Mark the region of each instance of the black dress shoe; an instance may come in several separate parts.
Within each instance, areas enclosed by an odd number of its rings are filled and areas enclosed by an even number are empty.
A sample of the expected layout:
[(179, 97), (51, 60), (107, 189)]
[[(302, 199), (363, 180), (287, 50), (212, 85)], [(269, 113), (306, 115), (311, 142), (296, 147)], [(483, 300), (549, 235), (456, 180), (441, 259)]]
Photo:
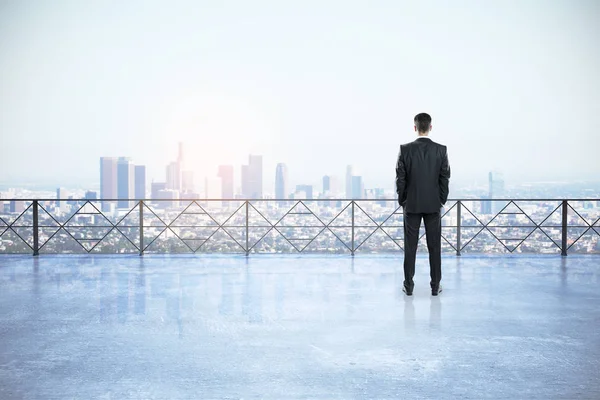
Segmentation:
[(412, 290), (410, 290), (405, 286), (403, 285), (402, 291), (407, 295), (410, 296), (412, 296)]
[(439, 286), (436, 290), (436, 288), (432, 288), (432, 296), (436, 296), (440, 293), (442, 292), (442, 287), (440, 284)]

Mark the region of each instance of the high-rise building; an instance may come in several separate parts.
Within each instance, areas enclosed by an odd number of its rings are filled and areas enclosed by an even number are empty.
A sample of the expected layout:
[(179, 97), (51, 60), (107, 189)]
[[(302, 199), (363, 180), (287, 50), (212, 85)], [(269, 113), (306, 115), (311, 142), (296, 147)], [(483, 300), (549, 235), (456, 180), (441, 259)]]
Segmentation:
[(159, 192), (162, 190), (166, 190), (166, 183), (164, 182), (152, 182), (151, 185), (151, 198), (154, 199), (159, 199)]
[(263, 197), (263, 161), (262, 156), (258, 155), (249, 155), (249, 167), (251, 187), (252, 188), (251, 197), (259, 199)]
[(331, 177), (327, 175), (325, 175), (322, 180), (323, 184), (322, 183), (323, 189), (323, 193), (326, 193), (331, 192)]
[(184, 148), (184, 144), (183, 142), (179, 142), (178, 145), (178, 156), (177, 161), (180, 165), (180, 170), (183, 170), (185, 167)]
[(286, 199), (288, 196), (288, 169), (285, 163), (279, 163), (276, 168), (275, 191), (275, 199)]
[(201, 198), (201, 196), (200, 194), (196, 192), (188, 191), (189, 192), (181, 193), (180, 195), (180, 199), (187, 200), (197, 200)]
[(60, 208), (61, 204), (65, 206), (66, 202), (60, 202), (59, 200), (66, 200), (68, 199), (68, 195), (67, 191), (63, 188), (57, 188), (56, 193), (56, 197), (57, 201), (55, 203), (56, 206)]
[(313, 186), (311, 185), (297, 185), (296, 188), (296, 193), (298, 193), (302, 192), (305, 194), (305, 198), (308, 199), (313, 199)]
[(377, 202), (381, 207), (385, 207), (387, 206), (387, 202), (385, 201), (386, 197), (385, 190), (384, 188), (375, 188), (374, 190), (374, 194), (375, 198), (380, 200), (382, 200)]
[(9, 209), (10, 213), (23, 213), (25, 209), (25, 201), (13, 200), (10, 203)]
[(363, 199), (364, 187), (362, 176), (352, 176), (351, 182), (352, 192), (351, 198), (354, 199)]
[[(100, 157), (100, 199), (117, 199), (117, 158), (113, 157)], [(110, 203), (106, 202), (102, 202), (102, 211), (110, 211)]]
[(193, 171), (189, 170), (185, 170), (187, 171), (182, 171), (182, 178), (181, 187), (183, 192), (193, 192), (194, 190), (194, 175)]
[(244, 198), (248, 198), (249, 196), (250, 191), (249, 172), (249, 166), (247, 165), (242, 165), (241, 168), (241, 197)]
[[(323, 186), (322, 196), (328, 198), (334, 197), (338, 197), (340, 189), (340, 183), (338, 177), (330, 175), (325, 175), (322, 179), (322, 188)], [(340, 196), (344, 198), (344, 195)]]
[[(489, 174), (489, 199), (497, 199), (505, 197), (505, 185), (503, 175), (501, 172), (495, 171), (491, 171)], [(499, 201), (492, 201), (492, 210), (494, 213), (498, 213), (504, 208), (505, 204)]]
[(481, 213), (485, 215), (488, 215), (492, 213), (492, 205), (491, 207), (492, 202), (488, 200), (490, 198), (486, 196), (482, 197), (480, 204), (481, 212)]
[(218, 167), (218, 172), (217, 176), (221, 179), (221, 199), (234, 199), (234, 179), (233, 174), (234, 170), (232, 165), (222, 165)]
[(249, 165), (242, 165), (242, 185), (243, 197), (251, 199), (258, 199), (262, 198), (262, 189), (263, 191), (262, 182), (262, 156), (258, 155), (249, 155)]
[(146, 199), (146, 167), (142, 165), (135, 165), (135, 179), (134, 177), (135, 184), (135, 193), (134, 197), (137, 199)]
[(86, 191), (85, 194), (85, 199), (88, 200), (97, 200), (97, 192), (95, 191)]
[(128, 157), (119, 157), (117, 165), (117, 198), (120, 200), (116, 203), (118, 208), (130, 208), (130, 203), (129, 199), (133, 199), (135, 192), (135, 168), (130, 158)]
[(179, 201), (177, 201), (180, 197), (179, 191), (168, 189), (158, 190), (156, 199), (169, 200), (174, 200), (172, 201), (164, 201), (156, 202), (159, 208), (164, 208), (175, 207), (179, 206)]
[(221, 179), (217, 177), (211, 178), (205, 176), (205, 186), (204, 199), (216, 199), (220, 197), (222, 193), (221, 183)]
[(354, 169), (352, 165), (348, 165), (346, 171), (346, 198), (351, 199), (353, 196), (353, 183)]
[(166, 168), (166, 188), (170, 190), (174, 190), (179, 191), (181, 190), (181, 171), (179, 162), (171, 162)]

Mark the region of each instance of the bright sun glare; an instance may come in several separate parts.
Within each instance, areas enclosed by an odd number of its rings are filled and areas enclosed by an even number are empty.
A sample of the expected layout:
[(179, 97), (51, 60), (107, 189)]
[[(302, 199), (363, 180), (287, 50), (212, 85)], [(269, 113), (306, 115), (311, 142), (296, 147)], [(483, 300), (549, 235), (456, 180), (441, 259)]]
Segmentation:
[(223, 93), (203, 93), (179, 96), (165, 104), (162, 112), (164, 120), (164, 134), (173, 138), (173, 145), (182, 140), (185, 144), (188, 167), (206, 176), (214, 175), (219, 164), (230, 164), (237, 165), (247, 162), (248, 154), (274, 154), (278, 139), (277, 117), (273, 111), (261, 106), (259, 102), (252, 99)]

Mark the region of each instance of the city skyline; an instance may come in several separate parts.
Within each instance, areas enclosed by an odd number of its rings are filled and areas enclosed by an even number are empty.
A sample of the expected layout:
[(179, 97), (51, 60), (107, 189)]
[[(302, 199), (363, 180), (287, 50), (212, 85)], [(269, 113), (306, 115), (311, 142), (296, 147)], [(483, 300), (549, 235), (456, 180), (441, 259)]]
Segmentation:
[[(199, 188), (194, 184), (193, 171), (185, 170), (185, 143), (178, 142), (178, 159), (167, 164), (164, 177), (151, 177), (150, 191), (146, 190), (147, 185), (146, 166), (134, 165), (131, 157), (100, 157), (100, 199), (183, 198), (221, 198), (225, 199), (242, 198), (264, 198), (274, 196), (279, 199), (304, 198), (312, 199), (317, 193), (321, 196), (338, 197), (343, 192), (337, 185), (337, 177), (333, 175), (322, 176), (322, 186), (304, 183), (294, 185), (296, 189), (292, 191), (288, 176), (288, 166), (284, 163), (278, 163), (275, 172), (275, 184), (273, 188), (264, 186), (263, 155), (249, 154), (248, 163), (239, 166), (240, 175), (236, 177), (234, 165), (219, 165), (214, 176), (205, 176), (201, 195)], [(348, 198), (362, 199), (365, 193), (365, 188), (362, 176), (350, 175), (345, 189)], [(130, 202), (123, 200), (117, 203), (119, 208), (127, 208)], [(347, 165), (347, 173), (353, 173), (354, 168)], [(383, 192), (383, 188), (373, 188), (379, 191)]]
[[(234, 165), (219, 165), (216, 174), (204, 176), (203, 195), (199, 194), (199, 189), (194, 180), (194, 171), (186, 170), (185, 155), (186, 144), (179, 141), (177, 160), (167, 163), (164, 177), (151, 177), (150, 198), (221, 198), (225, 199), (240, 198), (262, 198), (274, 196), (281, 199), (306, 197), (313, 198), (313, 194), (326, 195), (332, 197), (338, 196), (342, 193), (336, 183), (338, 178), (334, 175), (326, 175), (321, 178), (322, 186), (306, 183), (289, 184), (288, 168), (285, 163), (278, 163), (276, 167), (274, 188), (264, 187), (263, 155), (248, 154), (248, 163), (239, 166), (240, 175), (236, 177)], [(120, 199), (147, 198), (146, 184), (147, 186), (146, 166), (134, 165), (130, 156), (110, 157), (100, 157), (100, 179), (101, 183), (100, 198), (107, 199), (116, 198)], [(353, 166), (348, 165), (346, 169), (347, 176), (345, 189), (346, 197), (360, 199), (365, 195), (363, 176), (355, 176)], [(120, 201), (119, 208), (127, 207), (128, 202)], [(382, 192), (384, 188), (372, 188)], [(295, 185), (295, 191), (290, 190)], [(114, 174), (115, 167), (118, 173)], [(114, 192), (116, 186), (116, 197)]]
[[(322, 175), (320, 191), (318, 186), (310, 184), (295, 184), (295, 191), (291, 191), (288, 176), (288, 166), (284, 163), (278, 163), (275, 172), (275, 183), (273, 192), (263, 186), (264, 172), (262, 168), (263, 162), (262, 155), (248, 155), (248, 163), (240, 166), (240, 186), (235, 187), (234, 165), (219, 165), (215, 176), (204, 178), (203, 196), (194, 190), (193, 171), (183, 171), (185, 167), (184, 157), (185, 147), (184, 142), (178, 142), (178, 159), (166, 166), (166, 181), (162, 182), (152, 179), (150, 194), (147, 198), (145, 166), (133, 165), (130, 157), (100, 157), (100, 179), (104, 186), (117, 186), (117, 199), (137, 199), (182, 198), (231, 199), (238, 198), (255, 199), (268, 198), (273, 195), (275, 199), (292, 199), (335, 198), (344, 192), (347, 199), (378, 198), (385, 198), (385, 188), (366, 188), (362, 176), (356, 174), (353, 165), (346, 165), (345, 187), (343, 191), (337, 186), (337, 177), (333, 175)], [(484, 213), (498, 213), (501, 207), (500, 203), (492, 204), (484, 199), (493, 199), (502, 198), (505, 193), (504, 174), (500, 171), (495, 170), (488, 173), (488, 195), (482, 197), (481, 207)], [(109, 174), (116, 160), (117, 166), (116, 182), (104, 179), (108, 169)], [(105, 192), (106, 188), (101, 188), (100, 198), (110, 199), (111, 191)], [(128, 201), (119, 201), (117, 207), (122, 208), (130, 206)], [(57, 199), (60, 192), (60, 187), (57, 191)], [(135, 198), (130, 194), (135, 192)]]
[[(131, 157), (121, 155), (117, 157), (100, 156), (100, 182), (72, 186), (66, 185), (60, 179), (49, 185), (41, 185), (37, 190), (51, 189), (67, 187), (71, 190), (86, 191), (85, 198), (91, 193), (98, 198), (130, 198), (179, 198), (183, 199), (196, 198), (272, 198), (299, 199), (309, 193), (321, 198), (325, 196), (340, 198), (381, 198), (385, 192), (387, 197), (393, 196), (394, 187), (377, 187), (357, 173), (353, 165), (345, 165), (345, 179), (341, 178), (341, 174), (321, 174), (313, 179), (292, 181), (289, 177), (290, 173), (287, 163), (281, 162), (277, 163), (274, 171), (263, 171), (264, 156), (255, 154), (246, 155), (248, 162), (235, 165), (218, 165), (214, 174), (200, 175), (185, 169), (184, 156), (185, 143), (180, 142), (171, 146), (177, 149), (176, 161), (169, 162), (161, 176), (147, 176), (146, 165), (134, 165)], [(504, 198), (505, 182), (503, 170), (481, 171), (486, 180), (475, 185), (459, 186), (459, 191), (478, 186), (486, 188), (480, 194), (482, 200), (493, 198)], [(275, 178), (271, 185), (267, 183), (260, 186), (261, 197), (244, 195), (242, 180), (243, 170), (251, 165), (253, 161), (260, 165), (257, 181), (265, 182), (265, 177), (273, 174)], [(25, 184), (3, 185), (0, 181), (0, 192), (13, 188), (22, 189), (35, 186)], [(280, 174), (286, 175), (283, 184), (286, 196), (278, 196), (278, 178)], [(121, 171), (129, 182), (119, 186), (119, 167), (124, 168), (125, 163), (127, 172)], [(600, 180), (578, 180), (569, 181), (575, 184), (587, 182), (591, 184), (600, 183)], [(555, 179), (545, 182), (552, 185), (562, 184), (560, 180)], [(352, 190), (354, 179), (360, 187), (357, 192)], [(159, 195), (159, 191), (176, 191), (177, 193)], [(525, 184), (509, 181), (512, 186)], [(451, 178), (451, 192), (456, 183)], [(532, 186), (543, 182), (527, 182)], [(130, 179), (131, 173), (135, 179)], [(492, 206), (486, 202), (486, 207)]]

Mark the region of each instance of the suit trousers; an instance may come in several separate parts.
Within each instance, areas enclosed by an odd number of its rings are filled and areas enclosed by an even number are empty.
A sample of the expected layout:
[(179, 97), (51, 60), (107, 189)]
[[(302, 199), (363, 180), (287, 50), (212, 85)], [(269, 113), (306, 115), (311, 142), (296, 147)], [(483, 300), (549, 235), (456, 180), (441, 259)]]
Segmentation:
[(424, 214), (416, 214), (404, 212), (404, 271), (405, 277), (404, 284), (411, 292), (414, 287), (413, 279), (415, 272), (415, 263), (418, 244), (421, 219), (424, 219), (425, 230), (428, 250), (429, 254), (430, 274), (430, 285), (432, 289), (438, 288), (441, 280), (441, 216), (440, 212)]

